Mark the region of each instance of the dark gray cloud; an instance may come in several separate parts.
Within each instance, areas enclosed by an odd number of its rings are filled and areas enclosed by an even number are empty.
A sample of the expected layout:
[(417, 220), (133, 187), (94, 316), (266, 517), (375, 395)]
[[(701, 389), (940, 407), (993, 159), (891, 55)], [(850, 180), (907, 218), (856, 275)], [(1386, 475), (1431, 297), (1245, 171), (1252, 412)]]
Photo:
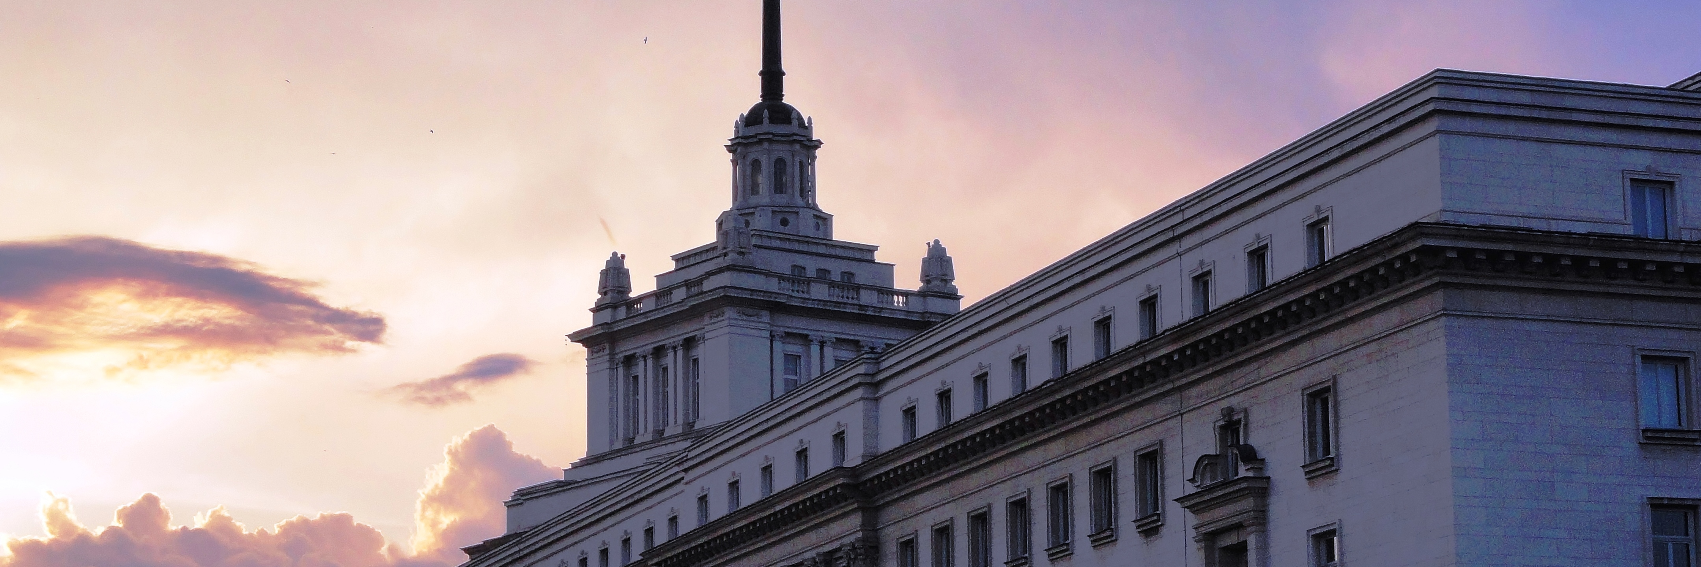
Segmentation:
[(193, 361), (221, 364), (286, 352), (348, 353), (361, 343), (380, 343), (386, 326), (383, 318), (377, 314), (330, 306), (312, 293), (313, 283), (268, 274), (251, 262), (207, 253), (156, 248), (126, 240), (96, 236), (82, 236), (36, 241), (0, 242), (0, 358), (115, 348), (134, 352), (130, 367), (148, 368)]
[(527, 373), (535, 366), (536, 362), (522, 355), (511, 353), (500, 353), (482, 356), (462, 365), (453, 373), (426, 380), (400, 384), (392, 387), (389, 391), (400, 396), (404, 401), (433, 407), (437, 407), (471, 401), (472, 390)]

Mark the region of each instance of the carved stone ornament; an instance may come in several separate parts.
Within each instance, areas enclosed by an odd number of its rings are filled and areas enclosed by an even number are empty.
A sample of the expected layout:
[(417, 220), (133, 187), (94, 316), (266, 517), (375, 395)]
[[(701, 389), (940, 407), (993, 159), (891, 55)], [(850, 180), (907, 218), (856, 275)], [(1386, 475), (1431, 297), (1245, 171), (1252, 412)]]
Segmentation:
[(959, 289), (953, 283), (955, 278), (954, 273), (953, 261), (940, 241), (936, 239), (927, 245), (927, 253), (923, 260), (920, 274), (922, 285), (918, 291), (922, 293), (938, 293), (956, 295)]
[(598, 305), (621, 302), (629, 299), (631, 289), (630, 273), (624, 264), (624, 256), (616, 252), (606, 261), (604, 269), (600, 271), (598, 291), (599, 295)]

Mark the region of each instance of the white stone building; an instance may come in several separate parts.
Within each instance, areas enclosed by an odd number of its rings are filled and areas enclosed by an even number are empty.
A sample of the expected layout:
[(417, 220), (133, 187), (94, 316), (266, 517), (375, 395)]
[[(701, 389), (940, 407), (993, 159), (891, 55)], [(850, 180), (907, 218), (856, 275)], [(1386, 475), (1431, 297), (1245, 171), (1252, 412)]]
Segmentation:
[(767, 0), (762, 100), (734, 124), (731, 208), (717, 219), (718, 241), (680, 253), (652, 292), (635, 296), (618, 255), (605, 268), (591, 326), (570, 335), (589, 350), (590, 451), (557, 481), (519, 489), (508, 503), (509, 534), (468, 548), (470, 566), (750, 566), (1426, 565), (1694, 566), (1701, 490), (1701, 415), (1695, 366), (1701, 330), (1701, 76), (1659, 87), (1437, 70), (960, 311), (944, 247), (929, 247), (919, 291), (895, 289), (890, 265), (874, 261), (875, 246), (832, 240), (832, 217), (815, 206), (813, 123), (781, 100), (778, 0)]

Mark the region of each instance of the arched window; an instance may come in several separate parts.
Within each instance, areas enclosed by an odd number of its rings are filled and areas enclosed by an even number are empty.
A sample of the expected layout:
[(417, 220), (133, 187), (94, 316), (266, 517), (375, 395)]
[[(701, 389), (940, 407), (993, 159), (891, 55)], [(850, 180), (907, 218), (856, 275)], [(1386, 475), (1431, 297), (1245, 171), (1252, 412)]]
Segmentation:
[(775, 167), (773, 173), (773, 192), (776, 194), (788, 194), (788, 186), (786, 177), (787, 169), (787, 161), (782, 159), (775, 162)]
[(811, 181), (808, 167), (803, 160), (799, 160), (797, 164), (800, 190), (798, 194), (806, 200), (808, 200), (811, 190), (810, 181)]
[(762, 172), (762, 165), (760, 160), (752, 160), (749, 173), (746, 177), (747, 183), (747, 194), (751, 196), (759, 195), (759, 183)]

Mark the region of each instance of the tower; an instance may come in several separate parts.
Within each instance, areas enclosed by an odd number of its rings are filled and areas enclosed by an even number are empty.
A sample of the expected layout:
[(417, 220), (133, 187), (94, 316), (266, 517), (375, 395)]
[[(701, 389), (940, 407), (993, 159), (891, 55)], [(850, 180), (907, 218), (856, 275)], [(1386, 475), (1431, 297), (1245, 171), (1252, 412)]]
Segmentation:
[(812, 120), (784, 101), (779, 0), (765, 0), (760, 100), (737, 119), (726, 147), (732, 158), (731, 206), (716, 219), (716, 241), (674, 255), (675, 269), (657, 276), (655, 291), (631, 296), (630, 275), (620, 254), (612, 254), (601, 274), (591, 325), (568, 336), (588, 350), (589, 452), (568, 474), (605, 475), (681, 447), (702, 432), (797, 388), (862, 354), (903, 340), (960, 310), (960, 298), (951, 282), (951, 260), (937, 240), (927, 246), (920, 291), (895, 288), (892, 265), (875, 260), (876, 246), (833, 239), (833, 217), (818, 207), (815, 162), (818, 147)]

